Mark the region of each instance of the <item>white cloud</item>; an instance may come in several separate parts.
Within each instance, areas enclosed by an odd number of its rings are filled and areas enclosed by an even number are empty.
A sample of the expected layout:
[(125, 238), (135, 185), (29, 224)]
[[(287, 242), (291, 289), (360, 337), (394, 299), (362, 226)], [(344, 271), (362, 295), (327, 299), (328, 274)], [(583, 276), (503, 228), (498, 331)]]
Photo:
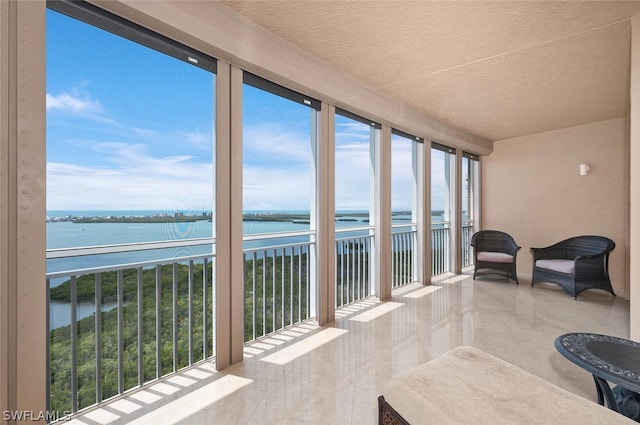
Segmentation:
[(444, 162), (445, 160), (444, 153), (438, 152), (432, 152), (431, 167), (431, 203), (432, 201), (431, 210), (441, 210), (446, 208), (445, 203), (447, 189), (445, 175), (445, 166)]
[(65, 92), (58, 95), (46, 94), (46, 110), (59, 110), (76, 114), (103, 113), (103, 107), (99, 101), (92, 99), (86, 91), (79, 89), (74, 89), (71, 93)]
[[(310, 173), (311, 154), (307, 143), (308, 137), (286, 131), (274, 125), (245, 129), (245, 153), (251, 154), (251, 161), (245, 160), (243, 176), (243, 196), (244, 208), (248, 210), (291, 209), (308, 209), (312, 191)], [(336, 209), (341, 210), (367, 210), (370, 206), (370, 164), (369, 127), (360, 123), (337, 123), (337, 133), (335, 153)], [(410, 209), (412, 202), (412, 152), (410, 143), (393, 143), (392, 148), (393, 174), (392, 196), (395, 209)]]
[(253, 127), (243, 129), (243, 149), (246, 156), (253, 156), (264, 159), (264, 161), (272, 161), (276, 159), (281, 163), (287, 161), (290, 165), (297, 164), (308, 164), (311, 150), (311, 144), (310, 135), (288, 130), (277, 124), (267, 124), (259, 126)]
[(340, 118), (340, 120), (336, 122), (335, 127), (336, 134), (335, 136), (337, 144), (358, 142), (359, 143), (369, 143), (371, 126), (355, 121), (350, 121), (346, 122), (341, 120), (344, 118)]
[[(210, 209), (213, 204), (213, 165), (206, 160), (199, 160), (189, 155), (160, 156), (150, 151), (147, 145), (115, 142), (91, 144), (87, 142), (84, 147), (90, 146), (102, 159), (102, 166), (92, 166), (63, 163), (47, 163), (48, 209), (118, 209), (123, 210), (146, 209)], [(309, 210), (311, 193), (311, 153), (307, 136), (285, 131), (275, 126), (263, 126), (255, 129), (245, 129), (246, 150), (255, 156), (253, 161), (245, 161), (243, 169), (243, 201), (245, 210)], [(350, 142), (336, 145), (336, 209), (364, 210), (369, 208), (370, 175), (370, 156), (368, 139), (350, 138)], [(405, 209), (411, 203), (411, 167), (404, 165), (394, 169), (393, 194), (395, 208)], [(431, 167), (432, 172), (434, 208), (438, 209), (443, 195), (443, 165), (436, 157)], [(411, 150), (404, 147), (397, 148), (394, 143), (393, 159), (403, 164), (411, 164)], [(193, 135), (195, 144), (208, 138), (205, 134), (182, 132)]]
[(370, 206), (369, 194), (370, 190), (370, 156), (368, 143), (350, 143), (336, 146), (335, 157), (335, 164), (336, 198), (335, 202), (337, 210), (368, 210)]
[(209, 133), (204, 133), (196, 130), (189, 132), (181, 132), (180, 135), (182, 140), (183, 140), (191, 146), (195, 147), (202, 150), (211, 150), (213, 146), (213, 136)]
[(131, 129), (137, 134), (145, 136), (154, 135), (158, 134), (157, 133), (156, 131), (148, 129), (143, 129), (134, 127), (134, 128)]
[(310, 206), (311, 182), (311, 144), (310, 135), (289, 130), (274, 123), (243, 129), (243, 153), (244, 157), (243, 176), (243, 206), (245, 210), (308, 210)]
[(304, 175), (288, 169), (276, 169), (257, 166), (246, 166), (243, 173), (243, 209), (248, 210), (308, 210), (310, 206), (311, 180), (308, 174)]
[(83, 88), (87, 83), (84, 83), (74, 88), (69, 92), (65, 92), (55, 95), (48, 93), (46, 95), (46, 108), (48, 112), (60, 112), (80, 117), (111, 126), (121, 127), (122, 125), (108, 116), (103, 105), (99, 101), (92, 98), (88, 91)]
[(54, 210), (66, 209), (93, 210), (177, 209), (210, 209), (213, 204), (212, 176), (213, 168), (211, 164), (195, 162), (190, 156), (178, 156), (159, 158), (147, 154), (142, 146), (116, 143), (99, 144), (96, 149), (104, 154), (113, 165), (109, 168), (59, 163), (47, 163), (47, 209)]

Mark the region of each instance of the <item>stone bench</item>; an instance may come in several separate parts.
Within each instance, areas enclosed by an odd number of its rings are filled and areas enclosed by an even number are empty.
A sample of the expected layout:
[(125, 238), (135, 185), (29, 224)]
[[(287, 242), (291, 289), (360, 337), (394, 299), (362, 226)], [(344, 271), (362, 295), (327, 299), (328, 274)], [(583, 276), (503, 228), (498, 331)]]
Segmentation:
[(435, 359), (392, 378), (385, 387), (383, 395), (379, 399), (379, 424), (389, 425), (393, 424), (496, 425), (553, 425), (596, 425), (635, 424), (631, 419), (563, 389), (489, 354), (472, 347), (458, 347)]

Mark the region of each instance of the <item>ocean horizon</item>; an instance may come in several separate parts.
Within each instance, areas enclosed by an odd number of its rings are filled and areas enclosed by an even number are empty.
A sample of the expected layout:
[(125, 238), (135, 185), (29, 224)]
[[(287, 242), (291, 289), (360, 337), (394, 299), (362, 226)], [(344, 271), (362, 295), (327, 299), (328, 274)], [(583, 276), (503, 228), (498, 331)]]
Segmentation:
[[(199, 216), (211, 212), (202, 210), (47, 210), (47, 216), (53, 220), (46, 222), (46, 244), (47, 250), (85, 247), (206, 238), (213, 238), (213, 227), (211, 221), (205, 220), (178, 222), (89, 222), (75, 223), (71, 220), (56, 221), (55, 218), (81, 217), (104, 217), (108, 216), (149, 217), (160, 214), (172, 216), (176, 213)], [(131, 252), (51, 259), (47, 259), (47, 272), (49, 273), (145, 261), (152, 261), (180, 256), (207, 254), (213, 251), (213, 246), (195, 246), (170, 249)], [(263, 219), (259, 221), (243, 221), (243, 235), (249, 235), (306, 231), (310, 229), (310, 223), (304, 220), (282, 221), (271, 221)], [(359, 210), (336, 211), (336, 228), (345, 229), (352, 228), (369, 226), (367, 211)], [(298, 243), (308, 240), (309, 236), (288, 236), (279, 238), (245, 241), (245, 248), (259, 248), (279, 244)], [(243, 214), (308, 214), (309, 210), (249, 210)], [(394, 224), (410, 224), (407, 219), (408, 211), (395, 211)], [(365, 235), (368, 230), (340, 233), (340, 237)], [(340, 214), (364, 214), (361, 216), (350, 216), (340, 221)]]
[[(75, 223), (71, 220), (61, 221), (52, 220), (46, 222), (47, 250), (57, 249), (177, 240), (183, 240), (212, 237), (213, 229), (210, 221), (204, 220), (185, 222), (174, 222), (154, 223), (134, 222), (130, 223), (90, 222)], [(83, 256), (74, 256), (66, 258), (48, 259), (46, 267), (48, 274), (54, 273), (153, 261), (197, 255), (212, 255), (214, 249), (212, 245), (186, 247)], [(199, 215), (210, 213), (202, 210), (48, 210), (47, 217), (104, 217), (108, 216), (151, 217), (159, 214), (173, 216), (175, 212), (187, 215)], [(302, 231), (309, 230), (310, 226), (308, 222), (292, 221), (261, 221), (244, 221), (243, 230), (245, 235)], [(260, 248), (275, 245), (285, 245), (309, 240), (309, 236), (288, 236), (276, 238), (244, 241), (245, 248)], [(343, 229), (368, 226), (368, 216), (364, 210), (336, 211), (337, 219), (342, 214), (364, 214), (359, 217), (352, 216), (343, 221), (336, 221), (336, 227)], [(69, 305), (57, 304), (51, 311), (51, 322), (54, 327), (63, 326), (69, 323)], [(293, 210), (258, 210), (243, 212), (246, 214), (309, 214), (309, 211)], [(396, 224), (409, 224), (406, 218), (408, 211), (395, 211)], [(355, 230), (339, 234), (340, 237), (367, 235), (368, 230)], [(86, 306), (79, 314), (84, 317), (93, 313), (92, 306)], [(53, 287), (63, 282), (64, 278), (50, 279), (49, 284)]]
[[(66, 209), (64, 210), (46, 210), (46, 217), (93, 217), (116, 216), (146, 216), (167, 215), (172, 216), (177, 213), (187, 215), (194, 215), (211, 214), (212, 210), (204, 210), (200, 209), (196, 210), (88, 210)], [(283, 210), (278, 209), (276, 210), (244, 210), (242, 214), (309, 214), (310, 210), (283, 209)], [(367, 210), (336, 210), (336, 215), (345, 214), (352, 214), (367, 213)], [(391, 214), (410, 214), (409, 210), (395, 210)], [(440, 211), (432, 211), (432, 215), (435, 213), (443, 213)]]

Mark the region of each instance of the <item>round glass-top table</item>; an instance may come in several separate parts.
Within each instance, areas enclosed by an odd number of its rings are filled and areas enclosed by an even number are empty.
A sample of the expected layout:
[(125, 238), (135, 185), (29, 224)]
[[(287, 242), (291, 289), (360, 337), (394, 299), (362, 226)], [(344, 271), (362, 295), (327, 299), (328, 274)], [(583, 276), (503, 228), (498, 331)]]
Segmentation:
[[(555, 347), (567, 359), (591, 373), (595, 380), (598, 399), (598, 404), (604, 405), (605, 400), (609, 408), (624, 414), (636, 420), (640, 419), (640, 359), (640, 343), (619, 337), (587, 333), (571, 333), (562, 335), (555, 340)], [(608, 382), (618, 386), (612, 390)]]

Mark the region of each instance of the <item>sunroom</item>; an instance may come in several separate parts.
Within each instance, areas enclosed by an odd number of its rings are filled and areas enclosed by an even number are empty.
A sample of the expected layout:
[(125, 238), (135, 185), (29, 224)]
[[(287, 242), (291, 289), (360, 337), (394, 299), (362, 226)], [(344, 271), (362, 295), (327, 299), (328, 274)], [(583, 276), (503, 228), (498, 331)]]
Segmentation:
[[(81, 423), (122, 423), (176, 415), (179, 420), (263, 423), (280, 421), (317, 423), (325, 407), (352, 400), (351, 424), (375, 415), (375, 398), (368, 400), (396, 372), (440, 354), (443, 346), (474, 345), (500, 352), (501, 337), (487, 332), (480, 317), (513, 302), (512, 309), (491, 317), (492, 324), (529, 335), (544, 347), (539, 355), (553, 354), (553, 334), (593, 325), (603, 333), (639, 338), (633, 302), (634, 262), (634, 166), (638, 155), (634, 147), (634, 77), (638, 43), (633, 42), (640, 6), (638, 2), (546, 3), (400, 3), (392, 9), (384, 2), (76, 2), (2, 1), (2, 142), (0, 222), (2, 307), (0, 401), (16, 420), (74, 418)], [(530, 289), (531, 258), (527, 250), (581, 234), (602, 234), (617, 242), (609, 269), (617, 298), (592, 290), (576, 303), (551, 285)], [(523, 286), (501, 280), (470, 280), (471, 235), (482, 228), (507, 231), (522, 246), (517, 265)], [(544, 377), (583, 393), (590, 391), (580, 373), (553, 376), (559, 357), (537, 366), (527, 344), (505, 356)], [(332, 381), (319, 392), (335, 400), (312, 414), (294, 413), (311, 394), (290, 380)], [(420, 334), (421, 323), (436, 329), (416, 352), (401, 349)], [(558, 315), (561, 328), (536, 330), (534, 317)], [(286, 414), (273, 413), (265, 394), (279, 391)], [(340, 371), (351, 380), (330, 391)], [(526, 330), (505, 325), (527, 316)], [(353, 378), (352, 370), (372, 369), (372, 376)], [(328, 376), (314, 369), (324, 362), (334, 371)], [(587, 318), (594, 310), (601, 322)]]

